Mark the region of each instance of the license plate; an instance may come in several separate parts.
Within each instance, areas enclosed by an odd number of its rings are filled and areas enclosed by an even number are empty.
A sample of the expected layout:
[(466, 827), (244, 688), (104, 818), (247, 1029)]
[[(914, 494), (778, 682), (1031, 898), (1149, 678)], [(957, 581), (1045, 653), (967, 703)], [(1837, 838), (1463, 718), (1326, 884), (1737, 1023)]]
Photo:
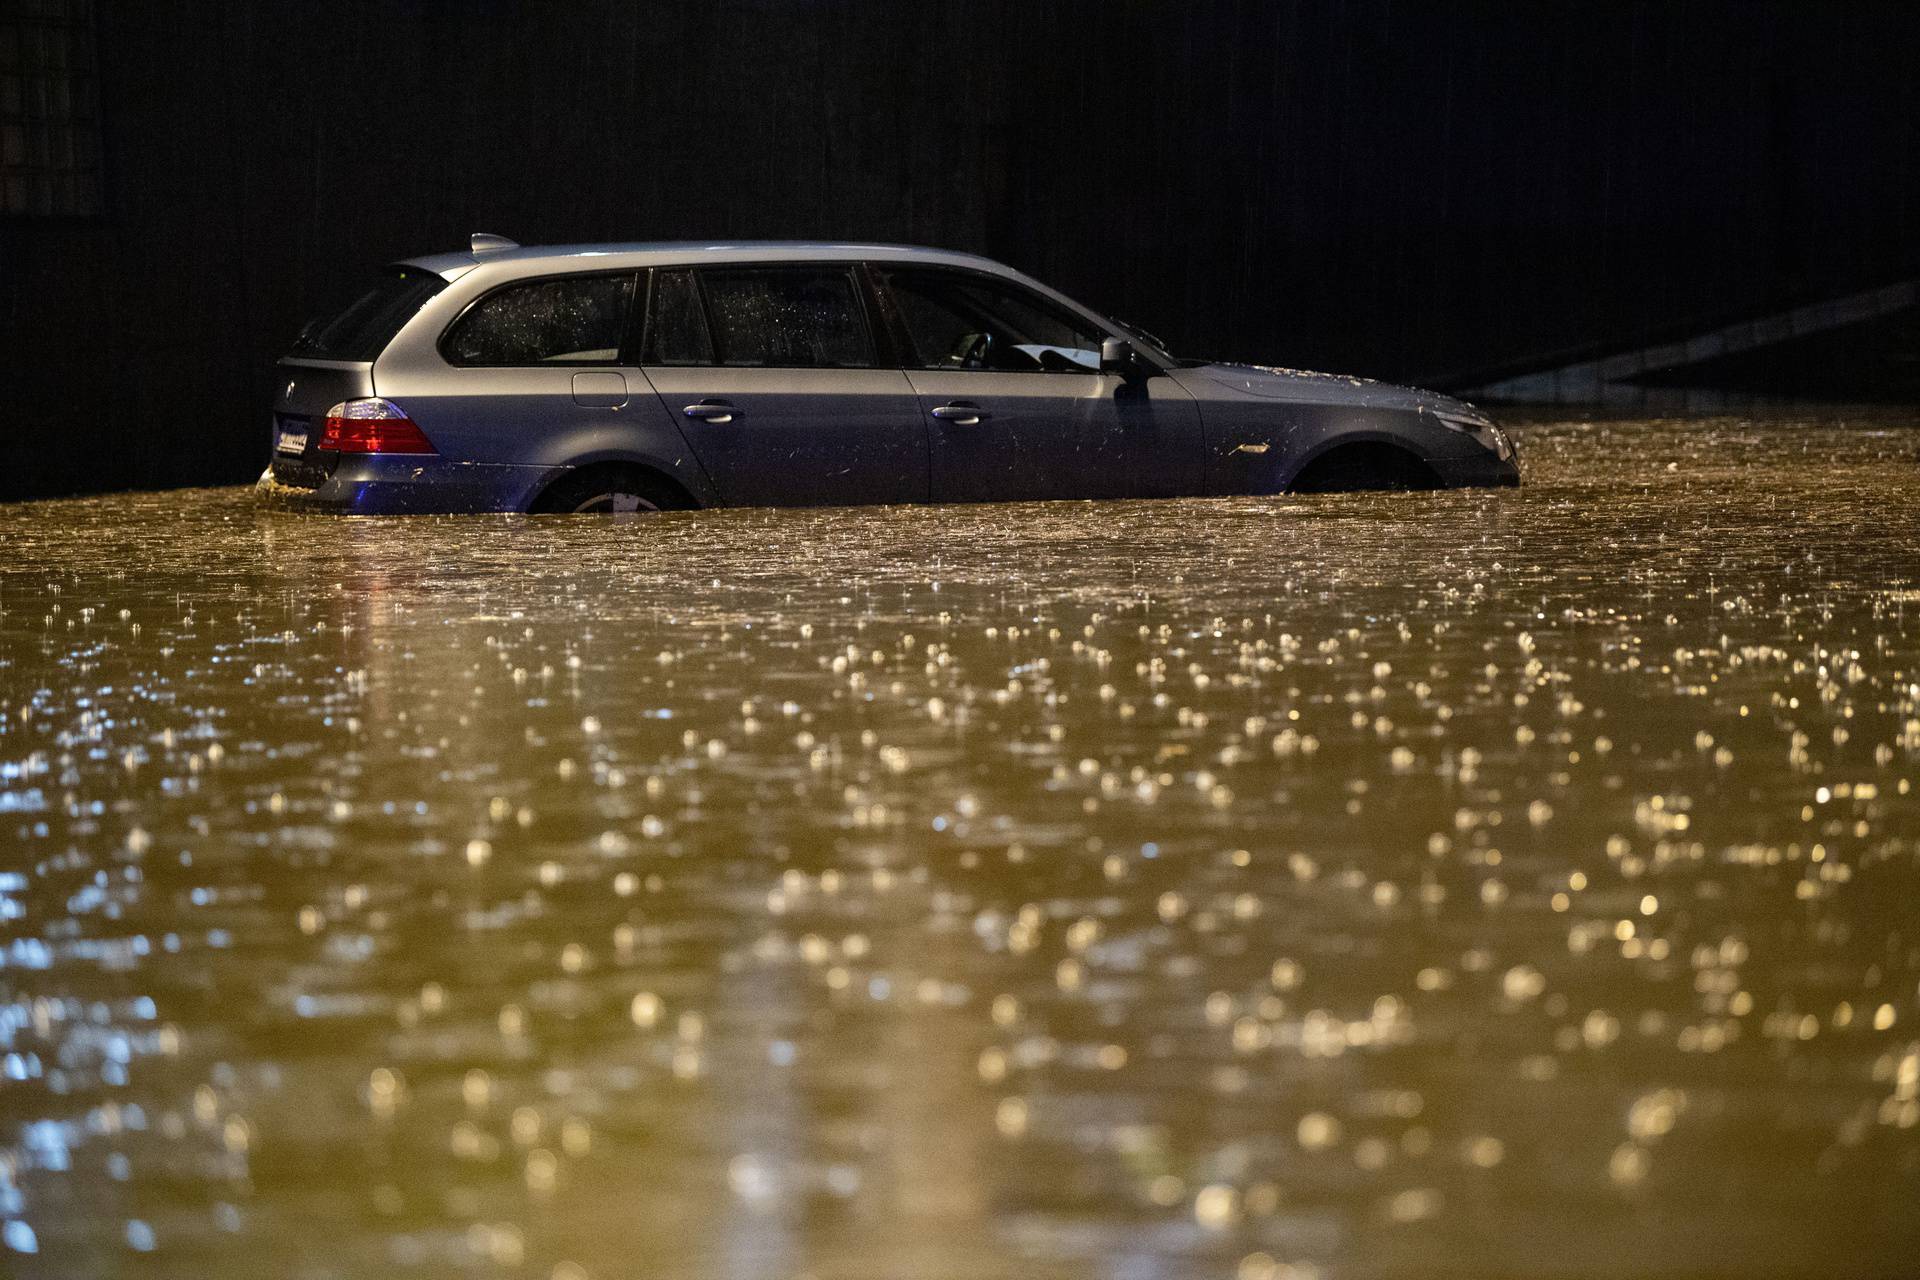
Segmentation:
[(283, 427), (279, 432), (275, 446), (276, 452), (293, 455), (303, 454), (309, 435), (305, 429)]

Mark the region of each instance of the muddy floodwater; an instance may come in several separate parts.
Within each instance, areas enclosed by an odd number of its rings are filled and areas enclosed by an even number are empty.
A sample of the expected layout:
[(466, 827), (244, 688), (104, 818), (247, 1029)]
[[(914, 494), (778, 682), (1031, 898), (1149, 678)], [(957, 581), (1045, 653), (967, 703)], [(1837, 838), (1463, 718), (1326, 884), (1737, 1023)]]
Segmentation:
[(1920, 1252), (1920, 416), (1841, 418), (1523, 424), (1521, 491), (961, 508), (713, 512), (618, 518), (344, 519), (262, 510), (240, 489), (0, 507), (0, 1274), (22, 1277), (1041, 1278), (1913, 1276)]

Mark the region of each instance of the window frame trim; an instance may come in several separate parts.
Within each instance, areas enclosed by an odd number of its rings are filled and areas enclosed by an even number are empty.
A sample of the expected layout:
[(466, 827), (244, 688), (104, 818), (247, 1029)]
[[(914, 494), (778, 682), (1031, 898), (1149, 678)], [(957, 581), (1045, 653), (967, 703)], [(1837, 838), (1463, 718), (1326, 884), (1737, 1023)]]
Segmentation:
[[(521, 276), (494, 285), (467, 302), (441, 332), (433, 345), (436, 353), (450, 369), (562, 369), (575, 368), (598, 369), (626, 367), (627, 345), (633, 326), (633, 308), (642, 291), (639, 278), (650, 269), (630, 266), (625, 268), (546, 273)], [(627, 298), (627, 313), (621, 324), (620, 337), (613, 359), (593, 361), (559, 361), (470, 363), (456, 360), (448, 349), (453, 335), (474, 311), (496, 296), (511, 289), (571, 280), (616, 278), (625, 277), (632, 287)]]
[(694, 264), (674, 263), (643, 267), (646, 278), (645, 297), (638, 299), (639, 308), (632, 327), (631, 345), (623, 350), (623, 355), (628, 356), (628, 367), (643, 369), (650, 367), (665, 369), (708, 369), (725, 367), (712, 362), (685, 364), (664, 364), (647, 361), (646, 357), (653, 335), (655, 317), (653, 304), (658, 285), (658, 278), (662, 273), (687, 272), (692, 285), (709, 354), (714, 351), (710, 318), (698, 276), (698, 269)]

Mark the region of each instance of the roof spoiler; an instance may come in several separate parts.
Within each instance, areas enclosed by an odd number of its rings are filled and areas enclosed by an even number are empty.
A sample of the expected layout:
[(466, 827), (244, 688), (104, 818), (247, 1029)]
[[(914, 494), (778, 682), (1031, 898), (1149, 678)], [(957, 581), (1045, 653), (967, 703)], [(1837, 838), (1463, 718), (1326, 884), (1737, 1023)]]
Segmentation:
[(518, 242), (503, 236), (489, 233), (473, 233), (470, 238), (470, 250), (474, 255), (520, 248)]

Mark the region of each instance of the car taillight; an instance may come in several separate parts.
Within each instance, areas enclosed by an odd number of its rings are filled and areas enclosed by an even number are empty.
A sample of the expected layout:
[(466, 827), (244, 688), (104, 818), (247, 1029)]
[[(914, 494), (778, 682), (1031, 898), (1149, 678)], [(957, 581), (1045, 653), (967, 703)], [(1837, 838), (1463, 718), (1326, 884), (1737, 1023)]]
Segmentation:
[(350, 453), (432, 454), (438, 452), (417, 425), (396, 405), (384, 399), (362, 398), (339, 403), (328, 410), (316, 448), (323, 451)]

